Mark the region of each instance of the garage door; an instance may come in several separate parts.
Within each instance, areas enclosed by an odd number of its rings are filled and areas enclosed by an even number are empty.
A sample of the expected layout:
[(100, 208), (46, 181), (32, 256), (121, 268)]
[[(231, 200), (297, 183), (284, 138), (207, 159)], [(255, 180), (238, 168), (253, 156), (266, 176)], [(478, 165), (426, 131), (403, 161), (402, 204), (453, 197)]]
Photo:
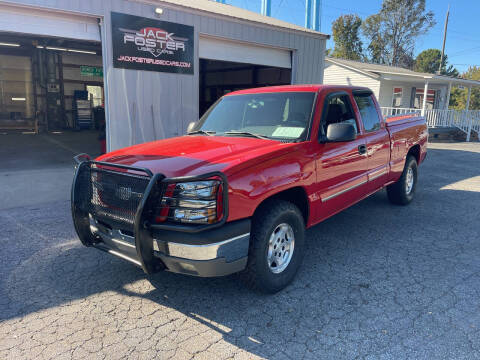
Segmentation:
[(291, 68), (291, 52), (287, 50), (267, 47), (215, 38), (204, 36), (200, 36), (199, 41), (199, 57), (205, 59), (227, 61), (270, 66), (284, 68)]
[(97, 18), (92, 17), (49, 11), (17, 6), (7, 5), (0, 5), (0, 31), (4, 31), (66, 38), (83, 40), (100, 41), (100, 36)]

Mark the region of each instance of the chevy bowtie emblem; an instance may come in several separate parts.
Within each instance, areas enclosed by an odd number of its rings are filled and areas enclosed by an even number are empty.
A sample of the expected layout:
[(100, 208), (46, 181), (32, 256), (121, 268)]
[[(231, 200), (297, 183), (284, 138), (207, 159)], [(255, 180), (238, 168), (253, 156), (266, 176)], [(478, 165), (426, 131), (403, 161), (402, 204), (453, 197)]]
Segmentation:
[(122, 186), (116, 189), (116, 196), (122, 200), (126, 200), (125, 201), (130, 199), (132, 195), (132, 191), (131, 187), (122, 187)]

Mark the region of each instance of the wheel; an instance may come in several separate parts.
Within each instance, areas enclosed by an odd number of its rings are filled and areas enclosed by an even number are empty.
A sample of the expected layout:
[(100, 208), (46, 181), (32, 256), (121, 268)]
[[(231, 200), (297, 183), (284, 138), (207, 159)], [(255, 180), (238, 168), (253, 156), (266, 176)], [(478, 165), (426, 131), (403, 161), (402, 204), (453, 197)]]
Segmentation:
[(303, 216), (297, 207), (288, 201), (280, 200), (272, 200), (263, 205), (256, 213), (252, 221), (252, 227), (248, 261), (247, 266), (241, 275), (248, 287), (267, 293), (275, 293), (287, 286), (293, 279), (303, 260), (305, 241), (305, 226)]
[(390, 201), (395, 204), (403, 205), (407, 205), (412, 201), (416, 187), (418, 170), (416, 158), (411, 155), (407, 157), (404, 169), (400, 178), (398, 181), (391, 185), (387, 186), (387, 194)]

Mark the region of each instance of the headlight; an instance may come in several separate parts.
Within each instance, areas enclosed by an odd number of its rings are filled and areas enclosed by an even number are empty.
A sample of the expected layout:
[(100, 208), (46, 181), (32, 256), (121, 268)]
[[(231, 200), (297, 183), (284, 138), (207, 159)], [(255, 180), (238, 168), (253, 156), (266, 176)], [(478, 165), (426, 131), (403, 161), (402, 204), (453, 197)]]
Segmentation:
[(179, 197), (199, 199), (213, 199), (216, 194), (220, 181), (216, 180), (212, 180), (208, 181), (201, 181), (193, 182), (177, 183), (175, 187), (175, 192)]
[(221, 181), (217, 180), (206, 180), (202, 181), (187, 182), (172, 184), (168, 185), (161, 202), (160, 210), (157, 214), (156, 218), (156, 222), (163, 222), (168, 221), (197, 224), (209, 224), (214, 223), (221, 219), (223, 208), (223, 186)]

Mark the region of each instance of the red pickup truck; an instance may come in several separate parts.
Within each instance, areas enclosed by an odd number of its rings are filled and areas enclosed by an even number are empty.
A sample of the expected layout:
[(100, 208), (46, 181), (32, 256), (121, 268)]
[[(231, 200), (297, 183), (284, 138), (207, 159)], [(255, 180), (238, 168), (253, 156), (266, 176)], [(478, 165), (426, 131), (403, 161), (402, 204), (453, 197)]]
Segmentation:
[(147, 274), (163, 270), (199, 276), (221, 276), (239, 272), (248, 285), (265, 292), (276, 292), (292, 281), (302, 261), (305, 249), (305, 230), (385, 187), (391, 203), (406, 205), (412, 200), (416, 188), (418, 165), (425, 159), (428, 133), (424, 118), (414, 115), (383, 118), (374, 95), (368, 88), (340, 86), (304, 85), (259, 88), (232, 92), (218, 100), (199, 121), (190, 126), (188, 135), (133, 146), (108, 153), (93, 161), (85, 154), (75, 157), (78, 163), (72, 188), (72, 212), (75, 228), (83, 244), (103, 250), (141, 266)]

